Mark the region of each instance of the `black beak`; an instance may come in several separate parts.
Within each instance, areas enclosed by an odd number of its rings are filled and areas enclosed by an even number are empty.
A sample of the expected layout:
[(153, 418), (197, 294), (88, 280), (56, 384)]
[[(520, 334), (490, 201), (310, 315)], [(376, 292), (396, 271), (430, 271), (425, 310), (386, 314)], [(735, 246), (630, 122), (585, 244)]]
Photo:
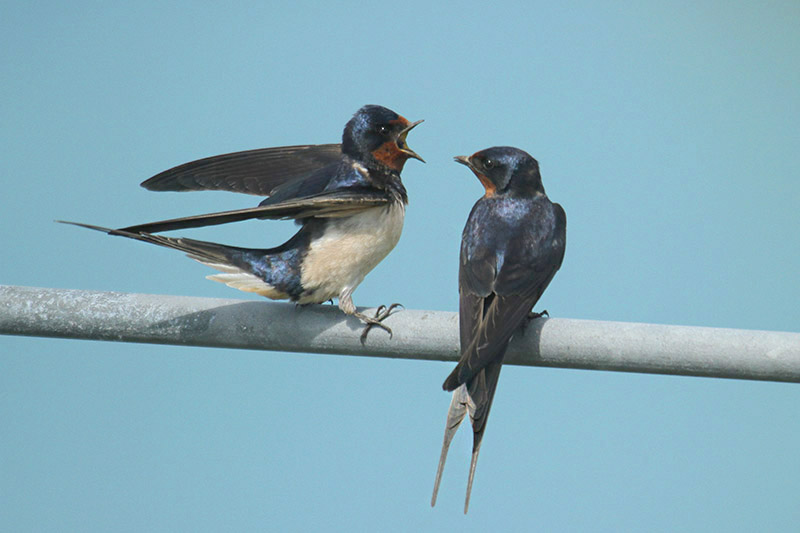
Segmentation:
[(418, 121), (411, 123), (401, 131), (397, 134), (396, 143), (401, 152), (402, 152), (409, 156), (409, 157), (417, 159), (424, 163), (425, 163), (424, 159), (415, 152), (408, 147), (406, 143), (406, 138), (409, 132), (415, 127), (419, 124), (423, 122), (423, 120), (418, 120)]

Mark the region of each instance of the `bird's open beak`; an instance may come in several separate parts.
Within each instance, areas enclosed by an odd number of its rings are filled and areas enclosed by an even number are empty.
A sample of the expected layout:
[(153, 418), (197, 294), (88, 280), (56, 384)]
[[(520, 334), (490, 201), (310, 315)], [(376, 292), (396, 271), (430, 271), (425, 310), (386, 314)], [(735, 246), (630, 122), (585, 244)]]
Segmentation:
[(408, 156), (419, 160), (424, 163), (425, 163), (424, 159), (419, 156), (419, 155), (408, 147), (406, 143), (406, 138), (409, 132), (415, 127), (419, 124), (423, 122), (423, 120), (418, 120), (418, 121), (411, 123), (406, 127), (397, 135), (396, 142), (399, 150)]

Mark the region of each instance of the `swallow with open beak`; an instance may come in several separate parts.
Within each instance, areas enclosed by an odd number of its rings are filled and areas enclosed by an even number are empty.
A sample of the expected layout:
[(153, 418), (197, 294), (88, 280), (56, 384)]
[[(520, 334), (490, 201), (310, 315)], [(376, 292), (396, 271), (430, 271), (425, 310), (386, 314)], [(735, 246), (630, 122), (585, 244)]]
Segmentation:
[[(187, 163), (163, 172), (143, 182), (141, 186), (154, 191), (224, 190), (269, 197), (255, 207), (167, 220), (113, 229), (78, 223), (69, 223), (182, 251), (190, 257), (219, 271), (208, 278), (247, 292), (252, 292), (273, 299), (286, 299), (301, 304), (322, 303), (337, 297), (340, 310), (366, 323), (361, 337), (363, 342), (371, 327), (378, 326), (391, 334), (391, 328), (381, 323), (398, 304), (380, 306), (373, 317), (357, 311), (351, 295), (365, 277), (396, 245), (401, 235), (408, 198), (400, 174), (408, 158), (425, 161), (407, 145), (406, 135), (422, 121), (412, 122), (383, 106), (367, 105), (358, 110), (345, 126), (341, 144), (292, 146), (260, 149), (215, 156)], [(294, 219), (301, 229), (281, 246), (260, 249), (244, 248), (191, 239), (155, 235), (160, 232), (228, 223), (249, 219)]]

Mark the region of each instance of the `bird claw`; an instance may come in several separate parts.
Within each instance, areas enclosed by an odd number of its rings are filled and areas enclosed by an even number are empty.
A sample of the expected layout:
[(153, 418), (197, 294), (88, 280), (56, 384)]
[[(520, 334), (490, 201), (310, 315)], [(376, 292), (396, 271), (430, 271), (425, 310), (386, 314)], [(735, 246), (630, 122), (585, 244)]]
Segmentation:
[(524, 335), (528, 324), (531, 321), (540, 318), (545, 317), (545, 316), (549, 318), (549, 312), (546, 310), (542, 310), (544, 311), (538, 313), (533, 311), (529, 312), (527, 316), (527, 320), (521, 321), (520, 328), (522, 335)]
[(364, 322), (366, 325), (360, 337), (361, 344), (365, 344), (368, 333), (374, 327), (380, 327), (389, 333), (391, 339), (393, 335), (392, 329), (381, 322), (389, 316), (395, 308), (399, 307), (404, 308), (403, 304), (394, 303), (389, 306), (381, 305), (377, 308), (374, 317), (369, 317), (360, 313), (356, 313), (355, 316)]

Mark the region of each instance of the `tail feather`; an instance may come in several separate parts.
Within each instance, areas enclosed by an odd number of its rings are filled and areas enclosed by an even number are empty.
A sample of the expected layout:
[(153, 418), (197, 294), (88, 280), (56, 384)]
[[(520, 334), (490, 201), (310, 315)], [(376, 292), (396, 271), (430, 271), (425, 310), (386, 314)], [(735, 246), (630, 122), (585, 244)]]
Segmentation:
[(467, 414), (468, 406), (470, 400), (465, 385), (453, 392), (451, 403), (448, 411), (443, 443), (434, 486), (431, 502), (431, 507), (435, 506), (442, 475), (451, 442), (459, 426)]
[(57, 220), (56, 222), (72, 225), (102, 232), (111, 235), (120, 236), (153, 244), (185, 252), (192, 258), (201, 262), (214, 263), (226, 265), (230, 264), (230, 258), (226, 251), (235, 249), (235, 248), (215, 243), (184, 238), (174, 238), (142, 232), (134, 233), (128, 231), (81, 223)]
[(467, 386), (470, 402), (468, 406), (473, 432), (473, 446), (464, 510), (467, 515), (478, 457), (489, 414), (499, 378), (503, 358), (505, 351), (505, 347), (499, 359), (486, 366)]
[[(456, 384), (448, 413), (443, 444), (436, 476), (431, 505), (435, 505), (438, 491), (449, 447), (459, 425), (468, 412), (473, 432), (473, 444), (466, 495), (464, 509), (464, 514), (468, 511), (474, 477), (479, 453), (489, 414), (498, 382), (506, 347), (503, 347), (497, 358), (484, 367), (468, 382), (460, 385)], [(454, 371), (445, 383), (445, 389), (452, 376), (457, 376), (458, 371)]]
[(190, 258), (222, 272), (221, 274), (207, 276), (207, 279), (223, 283), (231, 287), (247, 292), (253, 292), (272, 299), (285, 299), (290, 296), (255, 274), (248, 268), (250, 264), (243, 258), (248, 255), (267, 255), (271, 250), (265, 249), (252, 249), (229, 246), (211, 242), (185, 238), (174, 238), (142, 232), (136, 233), (123, 230), (107, 228), (88, 224), (58, 220), (57, 222), (82, 227), (116, 236), (120, 236), (184, 252)]

